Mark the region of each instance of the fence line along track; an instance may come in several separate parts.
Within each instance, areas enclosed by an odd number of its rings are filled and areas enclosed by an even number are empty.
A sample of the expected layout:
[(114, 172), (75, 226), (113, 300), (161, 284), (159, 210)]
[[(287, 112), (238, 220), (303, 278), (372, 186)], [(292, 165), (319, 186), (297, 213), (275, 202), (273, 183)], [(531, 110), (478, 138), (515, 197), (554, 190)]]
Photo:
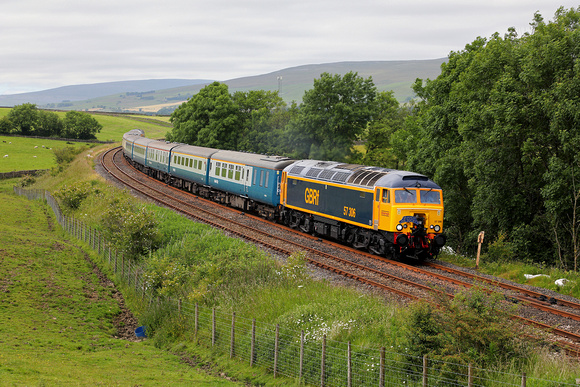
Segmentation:
[[(199, 215), (200, 212), (209, 213), (204, 210), (196, 207), (195, 213), (182, 208), (184, 204), (191, 207), (191, 203), (174, 197), (168, 198), (167, 193), (153, 188), (151, 184), (157, 184), (165, 188), (169, 188), (177, 194), (197, 198), (196, 203), (205, 202), (212, 206), (224, 207), (167, 185), (149, 177), (131, 168), (132, 173), (147, 177), (145, 183), (125, 172), (120, 164), (126, 164), (120, 148), (114, 148), (102, 156), (102, 162), (111, 175), (124, 184), (139, 192), (150, 197), (154, 196), (155, 200), (180, 212), (251, 241), (288, 255), (295, 251), (260, 239), (255, 236), (260, 235), (269, 238), (277, 238), (287, 245), (291, 245), (295, 248), (305, 250), (310, 253), (309, 262), (317, 266), (335, 273), (407, 298), (416, 299), (421, 297), (395, 287), (386, 285), (369, 278), (369, 273), (419, 289), (424, 292), (432, 292), (432, 287), (410, 281), (370, 267), (353, 262), (291, 240), (275, 237), (266, 232), (240, 224), (229, 217), (224, 225)], [(526, 317), (514, 316), (514, 318), (528, 325), (532, 325), (573, 341), (580, 342), (580, 335), (557, 327), (552, 323), (539, 322)], [(407, 269), (467, 287), (473, 286), (472, 284), (427, 271), (413, 266), (363, 253), (357, 250), (358, 254), (370, 256), (374, 259), (380, 259), (386, 263), (405, 267)], [(578, 316), (566, 312), (562, 312), (549, 306), (540, 305), (527, 300), (526, 304), (549, 313), (557, 313), (567, 318), (573, 318)], [(355, 268), (360, 274), (321, 261), (316, 256), (327, 258), (345, 265)], [(580, 347), (566, 342), (568, 352), (577, 355), (580, 351)], [(232, 225), (237, 223), (242, 232), (232, 229)], [(229, 208), (225, 209), (237, 213), (240, 213)], [(260, 218), (254, 218), (261, 222), (265, 221)], [(212, 213), (213, 217), (222, 217)], [(453, 297), (452, 293), (447, 296)], [(110, 164), (109, 168), (105, 164)], [(115, 157), (119, 158), (116, 162)]]
[(152, 308), (161, 308), (167, 313), (184, 316), (195, 342), (255, 366), (259, 366), (277, 375), (295, 378), (301, 383), (324, 386), (438, 386), (442, 385), (495, 386), (507, 386), (546, 385), (574, 386), (574, 384), (527, 377), (525, 373), (521, 374), (505, 373), (477, 368), (472, 366), (438, 361), (410, 355), (392, 348), (365, 348), (327, 339), (324, 331), (294, 331), (275, 325), (258, 322), (237, 316), (231, 312), (207, 308), (192, 303), (174, 299), (155, 297), (149, 292), (143, 269), (133, 262), (124, 259), (103, 236), (101, 232), (86, 225), (83, 221), (64, 215), (55, 199), (45, 190), (28, 190), (14, 186), (14, 191), (31, 199), (44, 199), (52, 208), (58, 222), (67, 233), (86, 243), (111, 270), (116, 281), (122, 281)]

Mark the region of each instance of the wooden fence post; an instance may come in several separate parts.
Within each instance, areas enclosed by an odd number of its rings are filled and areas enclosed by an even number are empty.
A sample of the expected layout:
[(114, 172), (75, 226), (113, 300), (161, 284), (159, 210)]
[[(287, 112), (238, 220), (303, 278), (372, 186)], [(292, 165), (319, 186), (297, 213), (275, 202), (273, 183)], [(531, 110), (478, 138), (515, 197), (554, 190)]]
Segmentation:
[(274, 378), (276, 378), (277, 374), (278, 353), (279, 343), (279, 324), (276, 324), (275, 337), (274, 357)]
[(526, 387), (526, 374), (525, 372), (523, 373), (522, 374), (521, 387)]
[(215, 308), (216, 307), (212, 308), (212, 348), (215, 344), (216, 338), (216, 313)]
[(385, 347), (381, 347), (380, 352), (380, 372), (379, 383), (380, 387), (384, 387), (385, 385)]
[(351, 343), (349, 340), (347, 350), (347, 387), (351, 387), (352, 385), (352, 364)]
[(481, 231), (478, 236), (478, 247), (476, 259), (476, 269), (480, 268), (479, 267), (480, 256), (481, 250), (481, 246), (484, 240), (484, 236), (485, 232), (483, 231)]
[(250, 363), (250, 366), (253, 366), (254, 362), (255, 352), (255, 336), (256, 322), (255, 317), (252, 322), (252, 326), (251, 343)]
[(304, 330), (301, 330), (300, 347), (300, 356), (299, 375), (299, 379), (301, 382), (303, 375), (304, 353)]
[(423, 358), (423, 387), (427, 387), (428, 385), (428, 371), (427, 367), (428, 363), (427, 359), (427, 355), (424, 355)]
[(194, 332), (196, 340), (197, 342), (198, 330), (198, 321), (199, 316), (198, 303), (195, 304), (194, 323)]
[(326, 334), (324, 334), (323, 337), (322, 345), (321, 358), (321, 366), (320, 387), (324, 387), (325, 375), (325, 365), (326, 345)]
[(468, 368), (468, 387), (472, 387), (473, 385), (473, 374), (472, 365), (473, 364), (469, 363)]
[(235, 312), (232, 312), (232, 319), (231, 332), (230, 351), (230, 359), (232, 359), (234, 357), (235, 353)]

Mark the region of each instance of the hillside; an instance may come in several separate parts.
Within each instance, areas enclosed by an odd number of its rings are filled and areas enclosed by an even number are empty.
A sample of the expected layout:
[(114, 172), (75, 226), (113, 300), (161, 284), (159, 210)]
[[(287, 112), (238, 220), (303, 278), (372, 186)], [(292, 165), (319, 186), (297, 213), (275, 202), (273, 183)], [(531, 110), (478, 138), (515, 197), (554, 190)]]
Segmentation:
[[(0, 106), (12, 106), (26, 102), (36, 103), (40, 107), (73, 110), (128, 111), (154, 114), (165, 108), (163, 112), (168, 113), (192, 96), (211, 81), (205, 80), (151, 80), (147, 81), (137, 81), (115, 82), (92, 85), (69, 86), (38, 92), (4, 96), (0, 96)], [(266, 74), (222, 81), (230, 87), (230, 92), (256, 90), (279, 91), (283, 99), (288, 103), (295, 101), (300, 102), (305, 91), (312, 88), (314, 79), (319, 78), (321, 73), (342, 74), (353, 71), (365, 78), (372, 77), (375, 84), (380, 91), (392, 90), (399, 101), (403, 102), (414, 97), (411, 86), (417, 78), (434, 79), (440, 74), (440, 66), (447, 58), (412, 61), (383, 61), (345, 62), (321, 64), (312, 64), (289, 68)]]
[(211, 80), (199, 79), (152, 79), (145, 80), (110, 82), (91, 84), (73, 85), (67, 86), (35, 92), (7, 95), (0, 95), (0, 106), (12, 106), (29, 102), (42, 106), (52, 104), (62, 104), (107, 96), (122, 93), (146, 93), (151, 91), (202, 84), (206, 84)]

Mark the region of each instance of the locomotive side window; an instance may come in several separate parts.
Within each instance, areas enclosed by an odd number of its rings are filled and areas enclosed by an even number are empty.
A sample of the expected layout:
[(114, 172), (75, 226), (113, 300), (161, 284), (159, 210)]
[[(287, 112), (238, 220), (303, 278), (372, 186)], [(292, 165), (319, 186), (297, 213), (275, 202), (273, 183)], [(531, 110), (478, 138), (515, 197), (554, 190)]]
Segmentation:
[(385, 203), (390, 203), (390, 191), (387, 189), (383, 189), (382, 202)]
[(420, 193), (420, 197), (421, 203), (426, 204), (441, 204), (440, 195), (439, 191), (425, 190), (421, 190)]
[(410, 190), (406, 189), (402, 189), (404, 190), (396, 190), (395, 193), (395, 202), (398, 203), (416, 203), (416, 196), (414, 192)]

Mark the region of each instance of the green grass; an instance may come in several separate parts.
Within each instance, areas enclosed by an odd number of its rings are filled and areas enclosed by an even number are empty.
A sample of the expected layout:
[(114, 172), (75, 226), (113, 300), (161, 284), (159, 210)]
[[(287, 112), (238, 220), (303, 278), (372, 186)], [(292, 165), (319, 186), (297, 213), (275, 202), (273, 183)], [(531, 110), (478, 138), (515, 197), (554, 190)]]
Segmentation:
[(149, 341), (131, 342), (113, 338), (115, 330), (111, 320), (120, 310), (117, 302), (112, 296), (113, 288), (101, 284), (87, 259), (92, 253), (85, 251), (61, 232), (50, 210), (39, 201), (31, 201), (10, 193), (11, 181), (4, 180), (0, 186), (0, 211), (3, 215), (0, 231), (0, 359), (0, 380), (2, 385), (198, 385), (231, 385), (229, 381), (209, 376), (181, 363), (179, 357), (154, 347)]
[[(52, 148), (58, 148), (70, 146), (76, 147), (89, 146), (93, 146), (93, 144), (74, 142), (68, 143), (64, 141), (20, 137), (4, 136), (0, 136), (0, 172), (6, 172), (26, 170), (49, 169), (56, 165), (55, 158)], [(9, 157), (2, 157), (7, 154)]]
[[(143, 129), (148, 137), (153, 138), (162, 138), (171, 128), (157, 124), (155, 121), (159, 121), (163, 123), (169, 122), (169, 117), (158, 117), (134, 116), (130, 115), (124, 116), (115, 115), (93, 114), (92, 116), (104, 127), (99, 134), (97, 132), (97, 139), (103, 141), (111, 141), (120, 142), (124, 133), (135, 128)], [(10, 110), (9, 108), (0, 108), (0, 118), (7, 115)], [(57, 112), (60, 118), (64, 119), (66, 112)], [(146, 121), (142, 121), (138, 119), (146, 119)]]
[[(491, 275), (506, 279), (517, 283), (530, 285), (551, 290), (580, 299), (580, 273), (572, 271), (567, 271), (552, 267), (547, 267), (539, 265), (505, 260), (490, 260), (485, 254), (480, 257), (479, 272)], [(457, 255), (442, 254), (439, 259), (464, 267), (475, 268), (475, 259), (472, 257), (468, 257)], [(527, 279), (523, 274), (530, 274), (532, 275), (541, 274), (548, 275), (531, 279)], [(555, 281), (563, 278), (569, 281), (563, 286), (556, 285)]]

